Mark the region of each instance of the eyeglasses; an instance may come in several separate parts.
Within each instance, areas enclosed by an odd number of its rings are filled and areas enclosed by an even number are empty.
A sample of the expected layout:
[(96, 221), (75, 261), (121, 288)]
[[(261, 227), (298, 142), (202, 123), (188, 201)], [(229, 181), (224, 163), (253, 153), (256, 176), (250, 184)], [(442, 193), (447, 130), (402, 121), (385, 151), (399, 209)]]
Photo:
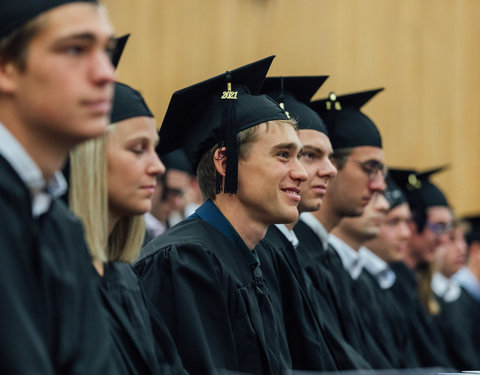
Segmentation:
[(438, 236), (444, 234), (448, 234), (452, 229), (453, 228), (452, 223), (435, 223), (427, 221), (425, 225), (425, 227), (432, 231), (433, 232)]
[(369, 180), (371, 181), (375, 180), (378, 175), (380, 172), (384, 180), (387, 177), (388, 173), (388, 167), (382, 163), (376, 160), (359, 161), (354, 159), (349, 159), (359, 164), (362, 169), (367, 175)]

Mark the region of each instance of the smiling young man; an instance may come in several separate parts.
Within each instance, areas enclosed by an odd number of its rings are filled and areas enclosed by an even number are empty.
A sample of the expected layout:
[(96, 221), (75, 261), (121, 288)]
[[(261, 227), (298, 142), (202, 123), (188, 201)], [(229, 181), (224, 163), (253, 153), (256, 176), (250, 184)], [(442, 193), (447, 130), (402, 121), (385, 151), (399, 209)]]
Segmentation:
[(297, 136), (295, 126), (278, 104), (266, 96), (253, 95), (258, 92), (273, 58), (270, 57), (234, 70), (174, 93), (161, 128), (159, 150), (161, 155), (182, 146), (198, 176), (199, 184), (205, 203), (192, 215), (149, 243), (143, 250), (143, 254), (135, 268), (156, 308), (163, 316), (175, 340), (186, 369), (192, 374), (209, 374), (221, 369), (257, 374), (277, 374), (291, 366), (283, 324), (273, 306), (254, 247), (264, 236), (270, 224), (291, 222), (298, 218), (297, 206), (300, 200), (300, 184), (308, 178), (298, 159), (302, 146)]
[(111, 373), (109, 339), (104, 318), (92, 281), (92, 269), (80, 223), (56, 197), (65, 192), (66, 184), (59, 171), (70, 149), (79, 142), (102, 134), (108, 123), (112, 96), (114, 72), (108, 51), (112, 46), (113, 32), (104, 8), (92, 1), (5, 1), (0, 4), (0, 205), (2, 215), (0, 221), (0, 265), (0, 298), (2, 305), (0, 316), (0, 367), (2, 373), (29, 374), (47, 374)]

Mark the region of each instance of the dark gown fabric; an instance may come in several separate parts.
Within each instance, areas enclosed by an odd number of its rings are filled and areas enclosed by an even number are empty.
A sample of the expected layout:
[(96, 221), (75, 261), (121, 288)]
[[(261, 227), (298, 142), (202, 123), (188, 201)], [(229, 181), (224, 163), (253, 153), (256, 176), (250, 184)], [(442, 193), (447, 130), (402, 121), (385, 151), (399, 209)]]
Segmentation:
[(381, 369), (393, 368), (394, 366), (386, 354), (374, 339), (362, 317), (354, 295), (354, 285), (350, 275), (346, 272), (338, 255), (333, 248), (323, 249), (323, 245), (317, 235), (303, 222), (299, 220), (294, 229), (300, 242), (298, 251), (300, 262), (310, 279), (320, 301), (324, 301), (329, 306), (336, 321), (336, 329), (355, 350), (365, 358), (372, 368)]
[(381, 309), (384, 315), (385, 319), (383, 323), (387, 325), (393, 343), (396, 350), (394, 362), (398, 368), (416, 368), (420, 367), (414, 350), (413, 343), (408, 332), (408, 317), (404, 316), (402, 310), (391, 289), (385, 289), (381, 288), (374, 276), (369, 273), (368, 271), (364, 270), (361, 276), (365, 281), (369, 281), (377, 302), (377, 306)]
[(100, 279), (100, 290), (104, 307), (108, 314), (111, 335), (114, 341), (116, 361), (124, 374), (140, 375), (173, 374), (185, 374), (174, 343), (162, 319), (149, 304), (149, 300), (145, 297), (142, 287), (130, 264), (120, 262), (105, 264), (104, 274)]
[(408, 331), (413, 343), (415, 353), (417, 354), (417, 360), (421, 367), (438, 367), (451, 368), (452, 366), (447, 355), (444, 341), (432, 318), (422, 306), (417, 293), (417, 284), (414, 273), (402, 262), (396, 262), (391, 264), (391, 268), (395, 272), (397, 279), (392, 288), (393, 293), (403, 311), (403, 315), (409, 317), (408, 321), (409, 327)]
[[(480, 351), (480, 325), (477, 323), (480, 319), (480, 302), (476, 298), (472, 297), (468, 291), (462, 287), (462, 303), (458, 306), (466, 313), (461, 313), (466, 316), (470, 316), (468, 327), (470, 332), (470, 336), (475, 348)], [(479, 358), (480, 361), (480, 355)]]
[(480, 305), (471, 299), (465, 290), (461, 288), (461, 293), (459, 298), (453, 301), (447, 302), (441, 298), (437, 298), (441, 308), (439, 314), (435, 316), (435, 321), (444, 339), (446, 349), (453, 367), (461, 371), (479, 369), (480, 367), (480, 346), (478, 346), (478, 341), (472, 333), (478, 334), (478, 320), (480, 317)]
[(256, 248), (260, 258), (267, 284), (272, 292), (272, 298), (277, 309), (282, 311), (294, 369), (328, 371), (343, 370), (361, 368), (370, 368), (367, 362), (331, 328), (332, 318), (328, 307), (322, 308), (313, 302), (308, 290), (308, 285), (303, 270), (298, 262), (297, 251), (284, 235), (274, 226), (270, 226), (265, 237)]
[(0, 306), (0, 374), (116, 374), (111, 359), (111, 347), (106, 316), (101, 307), (94, 271), (84, 239), (83, 229), (78, 219), (73, 216), (59, 199), (54, 200), (48, 212), (35, 219), (32, 215), (30, 192), (4, 158), (0, 157)]
[(142, 255), (134, 267), (141, 280), (146, 293), (165, 321), (177, 346), (180, 356), (187, 371), (192, 374), (209, 374), (221, 369), (257, 374), (278, 374), (292, 366), (280, 314), (274, 312), (269, 292), (254, 252), (250, 251), (230, 224), (211, 201), (207, 201), (192, 215), (149, 243), (142, 251)]

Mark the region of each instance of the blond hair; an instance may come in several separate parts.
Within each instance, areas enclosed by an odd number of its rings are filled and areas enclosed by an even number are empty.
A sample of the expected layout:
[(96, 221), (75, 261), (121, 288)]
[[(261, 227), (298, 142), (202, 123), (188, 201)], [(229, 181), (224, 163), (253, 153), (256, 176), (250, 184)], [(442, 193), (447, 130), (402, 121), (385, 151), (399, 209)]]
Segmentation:
[(431, 287), (432, 280), (434, 271), (432, 264), (423, 264), (416, 269), (417, 285), (417, 289), (420, 301), (427, 312), (431, 315), (439, 315), (441, 308), (435, 297), (435, 295)]
[(108, 173), (106, 151), (106, 140), (110, 133), (115, 131), (115, 123), (107, 126), (107, 132), (101, 137), (87, 141), (77, 146), (70, 154), (70, 182), (69, 203), (72, 210), (82, 221), (85, 229), (86, 237), (92, 259), (104, 262), (113, 261), (133, 262), (138, 255), (144, 239), (145, 231), (144, 215), (127, 216), (123, 217), (117, 222), (109, 236), (108, 233)]

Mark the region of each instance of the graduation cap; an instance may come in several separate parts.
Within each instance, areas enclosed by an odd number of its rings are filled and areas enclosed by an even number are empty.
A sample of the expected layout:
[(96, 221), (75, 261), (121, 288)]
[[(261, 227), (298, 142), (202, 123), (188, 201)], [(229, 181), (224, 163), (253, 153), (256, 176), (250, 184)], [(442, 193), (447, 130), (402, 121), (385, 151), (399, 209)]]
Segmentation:
[(468, 245), (469, 245), (474, 242), (480, 242), (480, 215), (470, 215), (472, 216), (467, 216), (462, 218), (462, 221), (467, 222), (469, 227), (465, 235), (465, 239)]
[(447, 165), (441, 167), (435, 168), (420, 172), (413, 169), (403, 169), (389, 168), (389, 175), (406, 194), (408, 201), (412, 208), (425, 208), (436, 206), (442, 206), (449, 207), (446, 197), (438, 187), (429, 180), (431, 176), (446, 169)]
[(386, 184), (385, 197), (389, 203), (390, 206), (389, 211), (400, 205), (404, 203), (407, 203), (407, 199), (402, 189), (397, 185), (392, 177), (388, 175), (386, 180)]
[(76, 2), (83, 2), (98, 3), (98, 0), (0, 0), (0, 37), (5, 36), (17, 28), (22, 26), (37, 16), (53, 8), (66, 4)]
[(162, 156), (161, 159), (167, 170), (173, 169), (185, 172), (191, 175), (194, 175), (193, 171), (185, 153), (184, 149), (178, 149)]
[(130, 36), (130, 34), (126, 34), (122, 36), (115, 39), (115, 47), (112, 53), (111, 59), (113, 67), (116, 69), (117, 67), (123, 52), (127, 42)]
[[(160, 130), (160, 140), (157, 150), (160, 156), (179, 148), (183, 148), (192, 167), (195, 171), (204, 153), (217, 144), (226, 147), (226, 174), (223, 192), (233, 194), (237, 192), (238, 174), (238, 147), (237, 134), (241, 131), (268, 121), (283, 120), (288, 120), (286, 113), (274, 100), (265, 95), (257, 95), (274, 57), (272, 56), (214, 77), (178, 91), (173, 94)], [(217, 174), (217, 192), (221, 192), (221, 179)]]
[(328, 98), (316, 101), (310, 103), (311, 108), (317, 112), (323, 120), (327, 126), (329, 136), (333, 149), (337, 149), (366, 146), (382, 147), (382, 140), (379, 132), (373, 121), (360, 111), (361, 107), (382, 90), (383, 88), (338, 96), (334, 93), (331, 93)]
[(146, 116), (147, 117), (154, 117), (140, 92), (123, 83), (115, 82), (114, 89), (114, 95), (110, 120), (111, 123), (116, 123), (130, 118)]
[(282, 108), (289, 114), (289, 116), (297, 121), (298, 129), (311, 129), (316, 130), (328, 135), (326, 127), (319, 115), (308, 106), (311, 99), (328, 77), (329, 76), (288, 76), (286, 77), (267, 77), (264, 82), (262, 87), (261, 92), (269, 96), (279, 103)]

